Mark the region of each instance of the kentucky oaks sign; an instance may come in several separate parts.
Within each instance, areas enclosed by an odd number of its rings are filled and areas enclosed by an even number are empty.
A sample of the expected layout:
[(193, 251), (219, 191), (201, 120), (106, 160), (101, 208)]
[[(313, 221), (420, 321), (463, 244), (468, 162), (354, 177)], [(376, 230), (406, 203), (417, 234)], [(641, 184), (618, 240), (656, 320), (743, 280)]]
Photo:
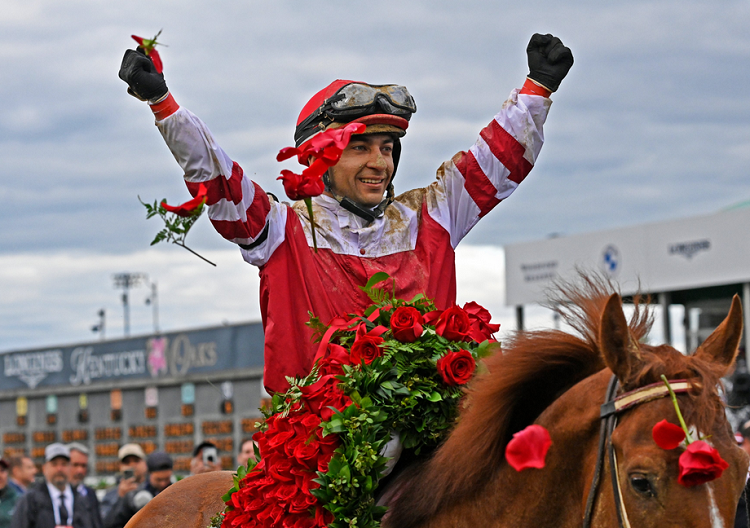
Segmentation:
[(0, 391), (26, 388), (70, 386), (87, 386), (94, 383), (116, 380), (146, 378), (171, 378), (178, 379), (193, 373), (211, 373), (263, 366), (263, 335), (260, 323), (240, 324), (182, 332), (132, 338), (41, 350), (13, 351), (0, 354), (2, 369), (0, 377)]

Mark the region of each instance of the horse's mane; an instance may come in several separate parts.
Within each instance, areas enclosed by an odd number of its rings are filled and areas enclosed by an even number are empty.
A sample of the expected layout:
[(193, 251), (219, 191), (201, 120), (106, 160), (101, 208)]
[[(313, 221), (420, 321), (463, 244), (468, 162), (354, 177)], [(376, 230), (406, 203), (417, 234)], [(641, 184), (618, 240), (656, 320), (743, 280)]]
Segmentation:
[[(601, 315), (614, 287), (607, 279), (582, 275), (578, 284), (559, 282), (553, 294), (549, 295), (549, 303), (579, 335), (575, 335), (558, 330), (547, 330), (518, 332), (503, 344), (503, 352), (485, 360), (488, 373), (478, 376), (467, 391), (467, 405), (461, 414), (456, 428), (428, 462), (412, 471), (398, 483), (397, 497), (389, 510), (388, 525), (407, 528), (421, 524), (436, 513), (441, 505), (477, 493), (480, 487), (490, 479), (504, 461), (505, 446), (514, 433), (529, 425), (556, 399), (575, 384), (605, 368), (598, 345)], [(629, 323), (631, 334), (638, 342), (644, 339), (653, 322), (639, 296), (633, 298), (635, 309)]]

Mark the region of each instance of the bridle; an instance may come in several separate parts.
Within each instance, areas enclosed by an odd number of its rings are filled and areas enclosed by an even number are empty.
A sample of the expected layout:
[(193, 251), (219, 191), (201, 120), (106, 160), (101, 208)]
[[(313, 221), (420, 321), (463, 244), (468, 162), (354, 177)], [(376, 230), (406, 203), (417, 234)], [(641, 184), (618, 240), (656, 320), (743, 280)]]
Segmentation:
[[(601, 406), (600, 415), (601, 420), (597, 460), (594, 474), (588, 496), (583, 524), (583, 528), (590, 528), (597, 491), (606, 450), (611, 470), (610, 472), (619, 528), (632, 528), (628, 519), (619, 483), (616, 454), (611, 439), (612, 434), (617, 424), (617, 414), (640, 404), (667, 396), (669, 391), (666, 385), (661, 382), (651, 384), (615, 397), (619, 386), (618, 378), (613, 375), (609, 382), (605, 398), (605, 403)], [(688, 391), (692, 386), (690, 382), (685, 380), (670, 380), (669, 383), (674, 393), (683, 393)]]

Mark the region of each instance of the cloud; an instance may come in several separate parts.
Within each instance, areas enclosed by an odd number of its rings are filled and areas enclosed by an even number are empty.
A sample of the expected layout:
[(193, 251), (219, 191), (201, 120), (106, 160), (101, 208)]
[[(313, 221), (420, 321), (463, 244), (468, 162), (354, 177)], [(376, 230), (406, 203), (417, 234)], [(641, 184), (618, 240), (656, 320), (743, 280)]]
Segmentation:
[[(554, 99), (545, 131), (547, 143), (533, 172), (514, 195), (479, 223), (463, 244), (485, 247), (541, 238), (551, 233), (574, 233), (713, 212), (749, 197), (750, 103), (741, 90), (750, 83), (749, 3), (738, 0), (712, 4), (696, 0), (610, 2), (533, 0), (523, 3), (384, 0), (374, 7), (344, 0), (303, 3), (291, 0), (210, 3), (204, 0), (107, 2), (89, 0), (6, 0), (0, 13), (0, 98), (7, 103), (0, 106), (0, 253), (3, 291), (13, 292), (14, 304), (0, 300), (1, 313), (16, 323), (2, 323), (3, 344), (85, 339), (96, 310), (105, 305), (112, 320), (120, 313), (109, 275), (118, 269), (144, 270), (160, 280), (165, 324), (190, 324), (188, 289), (216, 315), (197, 319), (208, 324), (254, 316), (255, 303), (211, 305), (221, 283), (185, 266), (181, 251), (146, 250), (156, 228), (136, 199), (182, 201), (187, 195), (179, 171), (144, 105), (127, 95), (117, 72), (124, 48), (134, 46), (129, 34), (151, 36), (162, 27), (167, 81), (178, 101), (201, 116), (230, 155), (263, 187), (282, 196), (275, 153), (291, 143), (296, 116), (309, 97), (336, 77), (405, 84), (416, 97), (419, 110), (412, 121), (396, 183), (400, 191), (430, 183), (440, 162), (473, 144), (478, 132), (527, 73), (524, 48), (534, 31), (558, 33), (573, 50), (577, 62)], [(461, 268), (474, 270), (469, 279), (459, 277), (459, 297), (490, 305), (508, 327), (498, 272), (499, 249), (484, 248), (488, 261), (463, 256), (478, 250), (460, 248)], [(231, 264), (237, 253), (204, 223), (191, 234), (191, 245)], [(254, 272), (238, 262), (220, 268), (251, 292)], [(148, 330), (147, 309), (134, 307), (134, 329)], [(493, 277), (491, 288), (475, 277)]]

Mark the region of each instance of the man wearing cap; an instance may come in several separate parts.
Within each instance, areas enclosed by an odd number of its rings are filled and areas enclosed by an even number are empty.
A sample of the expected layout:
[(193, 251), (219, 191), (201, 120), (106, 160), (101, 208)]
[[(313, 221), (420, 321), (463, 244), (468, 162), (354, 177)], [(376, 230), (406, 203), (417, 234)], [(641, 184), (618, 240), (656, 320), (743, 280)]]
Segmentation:
[(91, 488), (85, 485), (84, 480), (88, 472), (89, 450), (82, 443), (74, 442), (67, 445), (70, 452), (70, 470), (69, 481), (72, 488), (84, 499), (89, 502), (89, 507), (91, 511), (95, 512), (94, 519), (96, 528), (101, 528), (102, 524), (101, 519), (99, 503), (95, 491)]
[(130, 443), (122, 446), (118, 452), (119, 465), (118, 484), (107, 491), (100, 504), (101, 519), (106, 518), (110, 511), (118, 501), (124, 497), (129, 493), (137, 489), (145, 480), (148, 471), (146, 461), (146, 456), (140, 445), (135, 443)]
[(146, 457), (146, 462), (148, 470), (148, 476), (145, 482), (119, 499), (105, 517), (103, 521), (104, 528), (123, 528), (131, 518), (136, 513), (152, 499), (171, 484), (173, 463), (171, 458), (166, 452), (155, 452)]
[(216, 446), (211, 441), (204, 441), (194, 448), (193, 455), (190, 465), (190, 475), (218, 471), (222, 469)]
[(90, 503), (69, 486), (70, 452), (66, 445), (59, 443), (52, 443), (45, 448), (45, 462), (42, 468), (44, 477), (44, 481), (31, 487), (18, 501), (11, 524), (11, 528), (53, 528), (57, 527), (90, 528), (98, 528), (94, 517), (99, 513), (91, 509)]
[(220, 148), (206, 126), (193, 113), (179, 106), (168, 90), (165, 80), (145, 54), (129, 49), (124, 56), (119, 75), (129, 85), (129, 93), (149, 103), (162, 136), (183, 170), (187, 187), (194, 197), (202, 187), (207, 189), (208, 216), (218, 233), (239, 246), (244, 260), (260, 268), (261, 284), (260, 301), (265, 334), (264, 384), (270, 393), (287, 390), (287, 376), (306, 376), (311, 369), (316, 348), (311, 339), (313, 330), (305, 325), (311, 312), (324, 322), (351, 312), (361, 313), (372, 302), (360, 288), (377, 272), (385, 272), (395, 279), (396, 297), (410, 299), (421, 293), (433, 299), (438, 309), (445, 309), (456, 303), (455, 247), (474, 225), (517, 188), (536, 162), (543, 142), (543, 127), (551, 102), (548, 96), (557, 89), (573, 63), (572, 54), (556, 36), (535, 34), (526, 47), (530, 72), (522, 88), (514, 90), (471, 149), (458, 154), (438, 168), (436, 181), (427, 187), (395, 196), (393, 183), (401, 153), (401, 140), (417, 107), (406, 87), (337, 80), (314, 96), (304, 107), (297, 122), (295, 141), (302, 164), (311, 164), (315, 159), (303, 155), (321, 133), (356, 122), (366, 126), (363, 134), (353, 136), (338, 161), (325, 175), (325, 193), (312, 198), (318, 250), (313, 250), (313, 234), (304, 201), (290, 206), (276, 202), (244, 174), (243, 169)]
[(15, 489), (19, 495), (23, 495), (34, 482), (35, 477), (38, 471), (36, 466), (30, 457), (23, 455), (13, 455), (8, 461), (10, 474), (9, 485)]
[(9, 528), (13, 514), (15, 509), (16, 503), (20, 496), (16, 491), (9, 483), (9, 463), (4, 459), (0, 457), (0, 528)]

